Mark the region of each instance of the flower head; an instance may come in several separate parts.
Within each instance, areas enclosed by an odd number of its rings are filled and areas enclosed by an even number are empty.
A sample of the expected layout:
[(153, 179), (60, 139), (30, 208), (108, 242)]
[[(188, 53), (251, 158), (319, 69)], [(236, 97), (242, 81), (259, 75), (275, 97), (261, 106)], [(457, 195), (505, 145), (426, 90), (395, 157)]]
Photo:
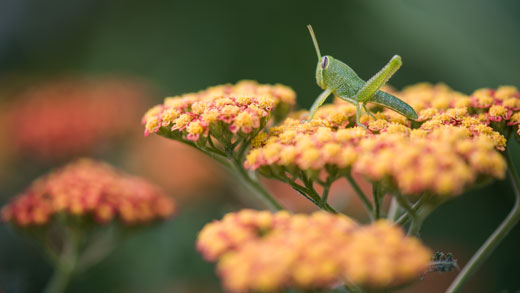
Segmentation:
[(221, 143), (228, 145), (238, 136), (245, 136), (263, 127), (271, 116), (283, 117), (295, 102), (295, 94), (290, 88), (280, 85), (262, 85), (252, 81), (241, 81), (234, 85), (229, 84), (212, 87), (197, 93), (191, 93), (165, 99), (163, 104), (153, 107), (144, 115), (143, 120), (145, 127), (145, 135), (157, 132), (161, 129), (166, 133), (170, 133), (178, 139), (197, 142), (203, 146), (210, 135), (216, 138)]
[[(431, 254), (417, 239), (406, 237), (400, 228), (395, 227), (384, 220), (367, 227), (361, 227), (348, 217), (321, 212), (316, 212), (310, 215), (298, 214), (291, 215), (285, 212), (274, 214), (269, 212), (248, 210), (226, 215), (223, 220), (208, 224), (199, 235), (197, 247), (207, 257), (207, 247), (216, 245), (214, 239), (225, 242), (218, 253), (207, 259), (218, 260), (217, 270), (223, 281), (224, 287), (231, 292), (270, 292), (286, 288), (319, 289), (331, 288), (341, 282), (346, 282), (365, 287), (386, 288), (412, 280), (426, 270)], [(231, 236), (228, 231), (235, 235), (248, 234), (239, 238)], [(236, 233), (247, 229), (248, 233)]]
[(344, 278), (352, 283), (373, 288), (385, 288), (396, 286), (417, 278), (418, 274), (425, 271), (432, 253), (423, 246), (417, 238), (410, 237), (406, 237), (401, 228), (396, 227), (386, 220), (380, 220), (371, 225), (361, 227), (353, 233), (350, 243), (342, 252), (345, 256), (342, 256), (343, 274)]
[(455, 110), (435, 115), (417, 129), (396, 122), (390, 117), (368, 122), (369, 131), (358, 127), (336, 129), (325, 126), (319, 120), (303, 123), (289, 118), (280, 126), (271, 128), (269, 134), (262, 136), (262, 142), (255, 143), (258, 147), (251, 150), (246, 159), (245, 167), (262, 172), (267, 175), (286, 176), (287, 172), (299, 176), (303, 173), (319, 176), (323, 170), (330, 174), (345, 173), (352, 169), (373, 181), (388, 181), (404, 194), (419, 194), (427, 191), (443, 195), (457, 195), (481, 177), (504, 178), (506, 163), (496, 150), (505, 148), (505, 138), (491, 128), (469, 117), (463, 115), (464, 111)]
[[(505, 129), (509, 127), (513, 128), (520, 135), (517, 121), (518, 113), (520, 113), (520, 93), (516, 87), (510, 86), (501, 86), (495, 90), (486, 88), (477, 90), (472, 94), (472, 105), (476, 108), (481, 108), (474, 112), (476, 112), (483, 116), (483, 120), (491, 122), (490, 126), (503, 133), (506, 133)], [(480, 101), (483, 99), (487, 101), (485, 104)]]
[(205, 226), (199, 234), (197, 242), (197, 249), (203, 254), (204, 258), (210, 261), (214, 261), (220, 257), (225, 253), (235, 249), (247, 242), (259, 239), (263, 235), (272, 231), (273, 227), (278, 227), (286, 225), (289, 219), (289, 213), (285, 212), (281, 212), (274, 214), (267, 211), (257, 212), (259, 211), (245, 209), (239, 212), (227, 214), (221, 221), (216, 221)]
[(373, 181), (380, 181), (389, 178), (402, 194), (420, 194), (426, 191), (441, 195), (457, 195), (461, 193), (480, 177), (503, 178), (505, 174), (506, 166), (504, 159), (495, 149), (493, 141), (484, 136), (472, 136), (472, 133), (464, 128), (451, 126), (443, 126), (428, 132), (421, 129), (412, 131), (408, 134), (396, 133), (386, 133), (368, 138), (362, 141), (358, 148), (360, 155), (354, 166), (354, 170), (364, 175)]
[(393, 93), (397, 96), (402, 99), (413, 107), (419, 115), (419, 120), (424, 120), (428, 118), (428, 113), (430, 113), (434, 110), (439, 112), (444, 111), (450, 108), (455, 108), (468, 107), (472, 100), (466, 95), (454, 90), (442, 83), (434, 85), (427, 83), (420, 83), (418, 84), (412, 85), (405, 88), (402, 91)]
[(520, 124), (520, 115), (516, 113), (520, 95), (514, 87), (501, 87), (497, 90), (481, 89), (469, 97), (442, 84), (432, 85), (424, 83), (405, 88), (402, 92), (392, 92), (412, 105), (419, 114), (419, 119), (413, 122), (387, 108), (375, 114), (377, 120), (365, 114), (360, 119), (367, 129), (355, 127), (356, 110), (354, 106), (338, 99), (332, 104), (319, 108), (313, 120), (305, 123), (300, 122), (305, 113), (294, 114), (279, 126), (273, 128), (255, 138), (253, 148), (246, 158), (245, 167), (259, 171), (267, 176), (287, 181), (297, 178), (305, 181), (309, 175), (313, 181), (324, 175), (337, 178), (354, 170), (373, 182), (385, 181), (403, 194), (419, 194), (426, 192), (443, 195), (457, 195), (473, 184), (485, 178), (504, 178), (506, 163), (497, 151), (504, 151), (507, 142), (503, 132), (505, 121), (511, 126)]
[(160, 189), (140, 178), (124, 174), (106, 164), (87, 159), (81, 159), (36, 180), (31, 186), (2, 209), (2, 217), (4, 221), (13, 223), (18, 226), (30, 226), (45, 225), (51, 221), (53, 216), (62, 213), (68, 215), (82, 217), (91, 217), (101, 223), (106, 223), (118, 218), (126, 224), (133, 224), (149, 222), (158, 219), (170, 217), (176, 208), (172, 199), (164, 194)]
[(147, 96), (148, 92), (142, 85), (123, 80), (89, 80), (72, 79), (53, 81), (34, 86), (20, 93), (13, 102), (7, 105), (5, 125), (9, 126), (7, 132), (17, 152), (26, 156), (43, 160), (67, 159), (75, 156), (89, 154), (98, 145), (107, 142), (131, 130), (139, 114), (139, 109)]
[(444, 114), (457, 110), (460, 114), (458, 119), (467, 119), (474, 118), (481, 124), (488, 125), (502, 134), (507, 134), (506, 127), (511, 126), (518, 130), (515, 114), (520, 111), (520, 93), (516, 87), (510, 86), (501, 86), (496, 89), (484, 88), (475, 90), (472, 94), (468, 96), (455, 91), (443, 84), (434, 85), (423, 83), (407, 87), (396, 94), (415, 108), (419, 114), (418, 121), (422, 122), (427, 121), (439, 114)]

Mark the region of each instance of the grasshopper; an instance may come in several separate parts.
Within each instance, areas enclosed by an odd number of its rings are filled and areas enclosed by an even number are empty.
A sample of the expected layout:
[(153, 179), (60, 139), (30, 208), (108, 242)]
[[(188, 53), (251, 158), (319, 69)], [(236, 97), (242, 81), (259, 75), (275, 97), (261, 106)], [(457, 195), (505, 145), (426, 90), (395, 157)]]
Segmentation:
[(325, 101), (330, 94), (333, 94), (341, 99), (351, 103), (356, 107), (356, 121), (357, 125), (367, 129), (367, 127), (360, 123), (360, 117), (362, 113), (362, 109), (369, 115), (375, 119), (377, 118), (366, 108), (366, 103), (374, 103), (393, 110), (401, 114), (410, 119), (414, 120), (418, 118), (417, 114), (411, 106), (398, 98), (390, 94), (380, 90), (380, 89), (400, 67), (402, 63), (401, 57), (395, 54), (388, 63), (377, 73), (366, 82), (361, 79), (352, 68), (341, 61), (334, 58), (328, 55), (322, 57), (320, 51), (316, 37), (310, 24), (308, 25), (318, 59), (316, 71), (316, 79), (318, 86), (324, 90), (313, 103), (308, 120), (312, 120), (316, 111)]

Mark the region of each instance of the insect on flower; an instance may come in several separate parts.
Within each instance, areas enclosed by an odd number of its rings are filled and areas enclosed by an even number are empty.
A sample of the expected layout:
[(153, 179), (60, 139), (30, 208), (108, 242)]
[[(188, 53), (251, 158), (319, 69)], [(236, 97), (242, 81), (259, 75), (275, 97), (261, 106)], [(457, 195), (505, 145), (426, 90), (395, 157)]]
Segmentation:
[(366, 104), (370, 102), (389, 108), (413, 120), (417, 119), (418, 115), (412, 107), (398, 98), (392, 95), (380, 90), (380, 89), (402, 65), (401, 57), (396, 55), (377, 73), (366, 82), (359, 77), (354, 70), (344, 63), (328, 55), (322, 57), (320, 51), (316, 38), (311, 25), (307, 25), (314, 44), (318, 59), (316, 74), (317, 84), (324, 90), (315, 101), (310, 110), (309, 120), (312, 120), (316, 111), (324, 102), (329, 95), (333, 94), (341, 99), (351, 103), (356, 107), (356, 124), (366, 129), (366, 126), (360, 123), (360, 116), (362, 112), (362, 108), (366, 113), (376, 119), (376, 117), (367, 109)]

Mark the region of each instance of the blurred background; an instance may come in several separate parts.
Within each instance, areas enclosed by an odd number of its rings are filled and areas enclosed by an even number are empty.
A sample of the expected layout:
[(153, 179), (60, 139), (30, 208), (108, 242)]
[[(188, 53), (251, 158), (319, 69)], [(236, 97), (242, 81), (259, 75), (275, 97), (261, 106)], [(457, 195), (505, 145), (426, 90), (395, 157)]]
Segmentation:
[[(144, 139), (140, 118), (147, 108), (162, 101), (163, 97), (200, 90), (212, 85), (252, 78), (262, 83), (282, 83), (296, 89), (300, 107), (308, 107), (320, 92), (314, 80), (316, 57), (306, 25), (313, 24), (323, 54), (329, 54), (347, 63), (365, 80), (376, 72), (396, 53), (402, 56), (404, 65), (390, 82), (398, 88), (421, 81), (441, 82), (468, 94), (477, 88), (504, 85), (520, 86), (520, 32), (520, 2), (513, 0), (489, 1), (480, 0), (442, 1), (415, 0), (301, 1), (193, 1), (1, 0), (0, 5), (0, 204), (19, 193), (36, 177), (79, 156), (89, 156), (107, 161), (131, 173), (143, 176), (163, 187), (180, 203), (179, 213), (171, 221), (141, 230), (124, 241), (112, 255), (72, 282), (69, 292), (217, 292), (221, 290), (212, 264), (205, 263), (194, 249), (195, 237), (204, 224), (240, 207), (263, 208), (242, 200), (243, 191), (216, 165), (178, 143), (152, 136)], [(425, 223), (421, 237), (432, 249), (453, 252), (462, 266), (512, 208), (512, 190), (506, 180), (467, 193), (436, 211)], [(40, 292), (52, 271), (35, 244), (0, 225), (0, 292)], [(515, 292), (520, 289), (519, 262), (520, 227), (516, 227), (465, 288), (465, 292)], [(405, 292), (443, 292), (456, 274), (452, 272), (441, 275), (431, 274)], [(282, 186), (270, 184), (284, 203), (299, 211), (308, 211), (311, 207)], [(344, 196), (350, 190), (340, 182), (334, 199), (354, 213), (360, 206)]]

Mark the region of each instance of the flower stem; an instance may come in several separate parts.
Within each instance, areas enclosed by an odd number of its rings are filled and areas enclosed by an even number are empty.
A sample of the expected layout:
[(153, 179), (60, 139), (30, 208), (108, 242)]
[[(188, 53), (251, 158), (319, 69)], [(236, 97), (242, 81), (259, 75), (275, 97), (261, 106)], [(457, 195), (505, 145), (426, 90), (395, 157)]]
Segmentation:
[(253, 179), (247, 171), (243, 167), (240, 161), (233, 159), (232, 161), (233, 165), (233, 169), (236, 173), (242, 180), (245, 184), (255, 191), (267, 204), (272, 210), (283, 210), (283, 207), (257, 180)]
[(362, 293), (365, 291), (360, 288), (360, 287), (353, 285), (349, 284), (345, 284), (344, 287), (347, 291), (347, 292), (352, 293)]
[(469, 278), (490, 255), (498, 245), (509, 233), (513, 227), (517, 224), (520, 219), (520, 178), (517, 170), (513, 163), (513, 161), (508, 149), (505, 155), (508, 163), (508, 174), (513, 186), (515, 201), (513, 208), (505, 219), (473, 256), (455, 279), (447, 290), (447, 292), (458, 292)]
[(314, 204), (319, 208), (326, 211), (333, 213), (338, 213), (335, 209), (330, 206), (327, 202), (323, 202), (315, 190), (298, 184), (294, 181), (290, 179), (286, 178), (280, 178), (280, 180), (288, 183), (294, 189), (303, 196)]
[(395, 222), (400, 213), (400, 207), (395, 197), (392, 197), (392, 198), (388, 212), (387, 217), (387, 219), (393, 222)]
[(79, 248), (81, 241), (81, 237), (80, 232), (70, 227), (66, 227), (66, 232), (62, 251), (55, 263), (55, 270), (51, 279), (44, 290), (45, 293), (61, 293), (65, 291), (75, 270), (78, 258)]
[(372, 191), (374, 204), (374, 215), (375, 219), (379, 219), (381, 216), (381, 199), (382, 201), (381, 186), (377, 183), (373, 183)]
[(354, 190), (358, 196), (360, 198), (371, 221), (373, 221), (374, 217), (373, 211), (373, 207), (370, 201), (366, 196), (354, 179), (349, 172), (348, 174), (347, 172), (346, 178), (349, 182), (351, 186)]
[(417, 236), (419, 233), (423, 223), (424, 219), (425, 218), (421, 218), (417, 217), (418, 218), (413, 219), (409, 227), (408, 232), (407, 234), (410, 236)]
[(322, 205), (325, 208), (328, 203), (328, 198), (330, 187), (330, 182), (329, 184), (325, 184), (325, 186), (323, 186), (323, 191), (321, 199)]
[(327, 177), (326, 181), (322, 184), (323, 188), (323, 190), (321, 198), (321, 208), (325, 210), (328, 210), (328, 198), (330, 190), (330, 188), (332, 184), (337, 178), (338, 177), (334, 174), (329, 174)]
[[(396, 221), (394, 217), (394, 220), (395, 224), (401, 226), (402, 226), (408, 222), (409, 219), (410, 221), (410, 215), (409, 213), (405, 211)], [(417, 214), (419, 209), (423, 204), (425, 200), (426, 196), (424, 195), (423, 195), (413, 204), (412, 208), (415, 213), (416, 214)], [(399, 204), (398, 206), (399, 210), (401, 207)], [(392, 199), (396, 199), (395, 197)], [(397, 199), (396, 202), (397, 203), (398, 203)]]

